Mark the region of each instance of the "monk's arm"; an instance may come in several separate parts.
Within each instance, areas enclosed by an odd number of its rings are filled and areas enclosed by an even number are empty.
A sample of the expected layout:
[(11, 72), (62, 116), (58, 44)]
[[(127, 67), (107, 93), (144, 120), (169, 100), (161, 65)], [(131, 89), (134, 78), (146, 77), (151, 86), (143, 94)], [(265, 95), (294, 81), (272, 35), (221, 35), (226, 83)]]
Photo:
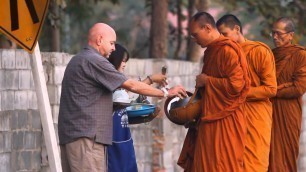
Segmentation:
[(303, 54), (302, 52), (299, 58), (298, 57), (297, 66), (298, 66), (293, 74), (292, 79), (292, 84), (287, 84), (286, 87), (284, 87), (278, 90), (277, 93), (276, 97), (283, 98), (296, 98), (302, 96), (306, 91), (306, 53), (305, 50)]
[(260, 47), (256, 48), (253, 48), (255, 49), (251, 51), (249, 55), (251, 55), (257, 59), (253, 59), (254, 61), (254, 67), (257, 72), (257, 74), (260, 79), (260, 84), (262, 85), (255, 87), (251, 87), (249, 93), (248, 91), (247, 100), (262, 100), (273, 97), (276, 95), (277, 90), (277, 86), (274, 57), (272, 52), (264, 47)]
[(224, 54), (225, 58), (221, 58), (224, 60), (220, 62), (220, 69), (224, 75), (222, 78), (212, 77), (213, 76), (208, 76), (207, 80), (206, 85), (210, 84), (209, 85), (216, 90), (222, 91), (229, 98), (235, 97), (239, 96), (245, 85), (244, 73), (241, 67), (238, 55), (232, 50), (233, 51), (225, 51)]

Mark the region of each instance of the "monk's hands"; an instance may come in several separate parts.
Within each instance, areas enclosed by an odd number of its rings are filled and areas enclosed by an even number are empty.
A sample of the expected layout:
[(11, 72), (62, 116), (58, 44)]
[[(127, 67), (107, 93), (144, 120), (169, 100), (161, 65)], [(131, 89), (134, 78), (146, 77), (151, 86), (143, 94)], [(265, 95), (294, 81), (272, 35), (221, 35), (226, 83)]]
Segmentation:
[(201, 74), (196, 76), (196, 87), (195, 85), (196, 88), (203, 87), (205, 86), (208, 78), (208, 77), (209, 76), (204, 73)]
[(280, 90), (287, 87), (293, 86), (293, 83), (292, 82), (288, 82), (286, 83), (285, 83), (278, 85), (277, 89)]
[(177, 96), (182, 99), (183, 98), (187, 97), (187, 93), (184, 87), (180, 85), (173, 87), (168, 90), (168, 94), (169, 92), (168, 97), (170, 97)]
[(164, 86), (168, 85), (167, 79), (166, 75), (160, 74), (152, 74), (150, 77), (154, 83), (157, 83), (163, 87), (166, 87)]
[(285, 86), (283, 85), (278, 85), (277, 88), (279, 90), (285, 88)]

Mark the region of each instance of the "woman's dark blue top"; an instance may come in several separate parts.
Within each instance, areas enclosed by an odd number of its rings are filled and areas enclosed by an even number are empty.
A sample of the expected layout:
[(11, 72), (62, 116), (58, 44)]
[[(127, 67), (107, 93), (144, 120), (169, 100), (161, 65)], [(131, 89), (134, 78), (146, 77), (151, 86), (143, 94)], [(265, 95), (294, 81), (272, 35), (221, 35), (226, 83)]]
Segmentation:
[(138, 172), (137, 167), (135, 153), (132, 139), (128, 121), (128, 117), (127, 113), (125, 109), (119, 109), (121, 110), (116, 110), (113, 115), (113, 138), (112, 145), (107, 147), (108, 155), (108, 171), (111, 172)]

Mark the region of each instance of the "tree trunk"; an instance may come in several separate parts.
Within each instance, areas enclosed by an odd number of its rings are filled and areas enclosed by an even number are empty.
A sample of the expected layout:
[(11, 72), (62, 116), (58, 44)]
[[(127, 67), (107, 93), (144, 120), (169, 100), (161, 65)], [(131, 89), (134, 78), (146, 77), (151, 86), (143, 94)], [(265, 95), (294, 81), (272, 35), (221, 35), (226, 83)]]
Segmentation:
[(180, 48), (181, 50), (182, 38), (182, 14), (181, 5), (182, 1), (181, 0), (177, 0), (176, 4), (177, 8), (177, 44), (176, 49), (174, 55), (174, 59), (178, 59), (179, 58)]
[[(187, 58), (189, 61), (198, 62), (202, 59), (203, 55), (203, 48), (202, 48), (195, 42), (189, 39), (188, 41), (187, 50)], [(196, 8), (196, 11), (200, 12), (203, 11), (207, 11), (208, 9), (209, 4), (209, 0), (189, 0), (189, 5), (188, 9), (189, 19), (193, 16), (195, 12), (194, 8)], [(188, 31), (189, 33), (189, 30)], [(189, 34), (190, 36), (190, 33)]]
[(57, 5), (56, 0), (51, 0), (50, 3), (50, 7), (51, 19), (51, 51), (55, 52), (59, 52), (60, 50), (60, 10), (58, 4)]
[(149, 57), (152, 58), (166, 58), (168, 54), (168, 23), (167, 19), (168, 7), (168, 0), (152, 0), (152, 7), (150, 35), (150, 40)]
[(209, 6), (209, 0), (197, 0), (196, 6), (195, 7), (199, 12), (206, 11), (208, 10)]

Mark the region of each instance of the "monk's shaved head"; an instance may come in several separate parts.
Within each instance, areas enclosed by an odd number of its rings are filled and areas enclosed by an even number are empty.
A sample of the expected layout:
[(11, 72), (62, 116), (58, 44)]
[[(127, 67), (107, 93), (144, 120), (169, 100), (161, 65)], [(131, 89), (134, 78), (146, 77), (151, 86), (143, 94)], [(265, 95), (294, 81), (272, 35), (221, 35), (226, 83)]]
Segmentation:
[(217, 21), (217, 24), (216, 22), (217, 27), (221, 26), (223, 24), (227, 27), (232, 28), (230, 29), (234, 29), (235, 25), (239, 26), (240, 28), (241, 35), (243, 33), (242, 28), (241, 22), (240, 21), (236, 16), (231, 14), (228, 14), (223, 16)]
[(282, 18), (278, 18), (274, 23), (274, 24), (276, 23), (280, 23), (280, 22), (285, 24), (286, 25), (284, 29), (285, 29), (286, 32), (294, 32), (295, 30), (295, 25), (292, 19), (288, 17), (280, 17)]
[(203, 48), (216, 39), (219, 38), (220, 34), (217, 29), (216, 26), (214, 18), (208, 13), (206, 12), (198, 12), (191, 18), (189, 26), (190, 34), (191, 38), (198, 44)]
[(207, 24), (211, 25), (214, 28), (216, 28), (215, 20), (214, 19), (209, 13), (205, 12), (199, 12), (195, 14), (191, 19), (191, 21), (197, 22), (200, 26), (201, 27), (202, 27)]
[(282, 17), (278, 19), (273, 23), (271, 31), (271, 35), (273, 39), (273, 41), (276, 47), (286, 47), (291, 45), (294, 35), (295, 27), (294, 23), (292, 19), (287, 17)]

